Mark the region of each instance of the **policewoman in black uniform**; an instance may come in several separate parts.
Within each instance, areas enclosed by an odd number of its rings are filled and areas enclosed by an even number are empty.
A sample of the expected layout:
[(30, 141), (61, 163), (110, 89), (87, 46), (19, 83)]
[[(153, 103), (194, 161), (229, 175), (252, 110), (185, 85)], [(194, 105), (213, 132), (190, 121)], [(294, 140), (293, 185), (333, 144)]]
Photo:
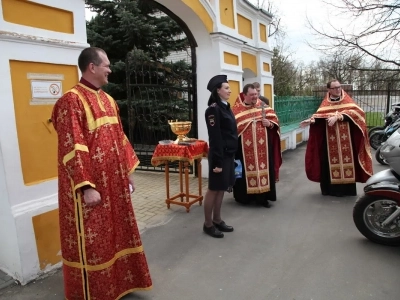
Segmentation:
[(224, 194), (225, 191), (231, 191), (235, 181), (234, 168), (234, 158), (238, 143), (237, 125), (233, 114), (227, 101), (229, 99), (231, 92), (226, 75), (217, 75), (210, 79), (207, 88), (211, 93), (208, 103), (209, 107), (205, 110), (205, 118), (207, 126), (209, 139), (209, 151), (208, 155), (209, 173), (209, 178), (208, 189), (205, 195), (204, 204), (204, 208), (205, 220), (203, 230), (206, 234), (216, 238), (221, 238), (224, 236), (223, 232), (233, 232), (233, 227), (226, 224), (221, 218), (221, 207)]

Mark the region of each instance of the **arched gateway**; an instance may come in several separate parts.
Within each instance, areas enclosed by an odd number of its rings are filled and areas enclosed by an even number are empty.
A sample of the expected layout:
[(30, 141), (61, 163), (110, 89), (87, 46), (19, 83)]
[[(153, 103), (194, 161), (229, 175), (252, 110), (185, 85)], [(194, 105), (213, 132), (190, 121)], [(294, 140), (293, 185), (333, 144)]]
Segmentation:
[[(56, 0), (0, 0), (0, 77), (2, 81), (0, 87), (1, 101), (0, 118), (2, 122), (0, 129), (0, 239), (3, 245), (0, 254), (0, 269), (11, 275), (23, 284), (60, 265), (60, 246), (58, 230), (57, 191), (57, 141), (56, 134), (49, 121), (53, 105), (58, 98), (78, 81), (80, 75), (77, 66), (77, 57), (82, 49), (88, 46), (86, 36), (85, 5), (83, 0), (60, 1)], [(273, 100), (273, 80), (270, 67), (272, 54), (268, 44), (268, 27), (272, 17), (264, 11), (257, 9), (246, 0), (158, 0), (158, 4), (173, 13), (179, 21), (186, 26), (196, 43), (195, 80), (192, 89), (197, 102), (193, 109), (198, 138), (208, 140), (204, 116), (209, 93), (206, 89), (207, 82), (214, 74), (227, 73), (233, 93), (230, 102), (234, 101), (244, 83), (259, 81), (264, 89), (264, 95)], [(203, 168), (207, 168), (207, 164), (203, 162)]]

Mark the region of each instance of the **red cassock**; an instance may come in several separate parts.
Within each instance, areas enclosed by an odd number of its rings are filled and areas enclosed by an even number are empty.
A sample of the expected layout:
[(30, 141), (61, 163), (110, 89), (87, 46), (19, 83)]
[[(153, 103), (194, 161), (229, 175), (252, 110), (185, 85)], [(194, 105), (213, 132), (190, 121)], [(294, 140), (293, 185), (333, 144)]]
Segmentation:
[[(65, 292), (66, 299), (116, 300), (133, 291), (151, 289), (152, 283), (135, 218), (130, 195), (128, 175), (133, 172), (139, 163), (138, 159), (122, 129), (118, 108), (114, 100), (102, 90), (93, 90), (80, 83), (58, 100), (53, 111), (52, 120), (58, 136), (59, 210), (61, 243)], [(92, 186), (101, 194), (101, 203), (92, 207), (86, 206), (83, 195), (79, 189), (84, 186)]]
[[(268, 106), (264, 105), (262, 101), (258, 99), (254, 107), (246, 107), (243, 102), (243, 92), (238, 97), (232, 109), (237, 123), (239, 137), (243, 140), (241, 144), (242, 149), (246, 178), (247, 194), (260, 194), (270, 191), (270, 179), (269, 154), (268, 142), (272, 142), (274, 167), (274, 175), (275, 181), (279, 181), (279, 172), (282, 162), (280, 138), (279, 123), (277, 116), (274, 110)], [(262, 124), (263, 117), (267, 119), (274, 125), (273, 129), (268, 130)]]
[(358, 182), (365, 182), (372, 174), (372, 161), (365, 120), (365, 113), (354, 101), (350, 96), (343, 91), (340, 101), (333, 101), (329, 100), (329, 95), (327, 94), (317, 111), (311, 118), (317, 119), (326, 119), (332, 116), (338, 116), (342, 115), (351, 122), (338, 121), (332, 126), (328, 126), (327, 122), (318, 122), (310, 125), (309, 138), (307, 145), (305, 161), (305, 168), (308, 179), (315, 182), (321, 182), (321, 158), (323, 154), (323, 141), (325, 135), (327, 144), (330, 176), (330, 182), (333, 184), (348, 184)]

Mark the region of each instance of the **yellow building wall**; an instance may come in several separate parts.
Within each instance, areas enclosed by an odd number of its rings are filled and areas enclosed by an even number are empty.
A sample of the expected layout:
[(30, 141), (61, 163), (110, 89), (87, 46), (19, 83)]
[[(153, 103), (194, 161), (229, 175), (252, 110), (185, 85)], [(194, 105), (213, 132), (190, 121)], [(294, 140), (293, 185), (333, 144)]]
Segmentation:
[(40, 4), (25, 0), (1, 0), (4, 20), (8, 22), (31, 27), (44, 29), (52, 31), (73, 34), (74, 32), (74, 17), (73, 12), (60, 9)]
[(37, 249), (40, 267), (41, 270), (45, 269), (47, 265), (53, 265), (61, 261), (61, 250), (59, 230), (59, 218), (58, 209), (56, 209), (34, 217), (32, 219)]
[(231, 106), (233, 106), (237, 98), (237, 97), (240, 93), (240, 82), (238, 81), (232, 80), (228, 80), (230, 85), (231, 93), (230, 97), (228, 101), (229, 102)]
[(298, 133), (297, 135), (296, 133), (296, 142), (297, 144), (302, 142), (303, 140), (303, 134), (302, 133)]
[(78, 71), (76, 66), (10, 60), (10, 65), (14, 106), (17, 131), (24, 184), (30, 185), (53, 179), (57, 177), (57, 135), (52, 125), (48, 121), (51, 117), (53, 105), (31, 105), (32, 94), (31, 91), (31, 83), (27, 76), (28, 73), (57, 74), (64, 74), (64, 79), (62, 83), (63, 94), (78, 82)]
[(227, 64), (235, 65), (238, 66), (239, 64), (239, 57), (236, 55), (228, 52), (224, 52), (224, 62)]
[(237, 14), (238, 28), (238, 33), (250, 39), (254, 38), (253, 37), (252, 28), (252, 21), (243, 16), (239, 14)]
[(266, 72), (270, 72), (270, 64), (268, 63), (263, 63), (263, 70)]
[(256, 56), (245, 52), (241, 52), (242, 62), (242, 69), (249, 69), (254, 72), (254, 73), (257, 77), (258, 72), (257, 69), (257, 60)]
[(220, 7), (220, 23), (226, 26), (235, 29), (234, 10), (233, 0), (221, 0), (219, 1)]
[(273, 107), (273, 100), (272, 89), (272, 85), (270, 84), (264, 84), (264, 96), (270, 100), (270, 106)]
[(209, 33), (213, 32), (214, 23), (211, 17), (200, 1), (201, 0), (180, 0), (195, 12), (194, 13), (200, 18), (200, 19), (206, 28), (206, 29)]
[(286, 140), (281, 140), (280, 144), (281, 142), (281, 152), (285, 151), (287, 148), (286, 144)]
[(266, 43), (267, 41), (267, 29), (266, 25), (260, 23), (259, 26), (260, 39), (261, 41)]

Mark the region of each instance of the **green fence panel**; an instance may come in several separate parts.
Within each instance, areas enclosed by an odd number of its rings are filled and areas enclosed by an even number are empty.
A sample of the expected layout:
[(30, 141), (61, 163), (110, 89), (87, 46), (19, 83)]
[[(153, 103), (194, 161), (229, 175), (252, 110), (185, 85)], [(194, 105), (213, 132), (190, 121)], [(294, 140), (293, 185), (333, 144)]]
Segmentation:
[(318, 97), (310, 96), (275, 96), (274, 101), (274, 108), (278, 116), (281, 126), (284, 126), (300, 122), (310, 117), (318, 108), (321, 103), (322, 99)]

